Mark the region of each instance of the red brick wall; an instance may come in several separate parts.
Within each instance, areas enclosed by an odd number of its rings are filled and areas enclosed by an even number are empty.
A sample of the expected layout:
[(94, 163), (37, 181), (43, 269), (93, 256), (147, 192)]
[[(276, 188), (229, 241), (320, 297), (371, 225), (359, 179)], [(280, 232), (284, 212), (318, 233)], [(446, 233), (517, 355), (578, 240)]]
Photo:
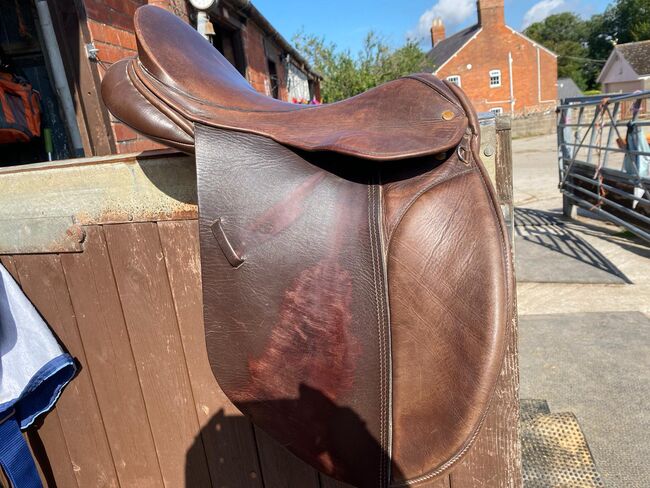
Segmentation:
[(246, 78), (255, 90), (268, 95), (267, 84), (269, 78), (262, 31), (254, 23), (249, 21), (242, 33), (243, 40), (246, 59)]
[(286, 68), (284, 62), (277, 60), (277, 68), (280, 86), (279, 89), (279, 98), (285, 101), (289, 101), (289, 96), (287, 86), (287, 75)]
[[(508, 52), (512, 53), (513, 65), (514, 111), (518, 114), (545, 110), (554, 107), (557, 94), (557, 59), (544, 49), (539, 48), (541, 83), (541, 101), (539, 96), (538, 85), (537, 50), (535, 45), (503, 24), (484, 25), (482, 31), (435, 73), (442, 79), (452, 75), (460, 75), (462, 87), (472, 101), (478, 111), (488, 111), (492, 108), (501, 107), (505, 113), (510, 113), (510, 84), (508, 60)], [(501, 69), (501, 86), (492, 89), (489, 84), (489, 72), (495, 69)]]
[[(88, 27), (92, 41), (97, 49), (100, 62), (99, 71), (101, 77), (109, 65), (119, 60), (136, 54), (136, 43), (133, 28), (133, 16), (135, 11), (139, 6), (149, 3), (168, 9), (180, 17), (186, 20), (188, 11), (184, 0), (152, 0), (148, 2), (144, 0), (82, 0), (86, 11)], [(118, 153), (124, 153), (163, 148), (164, 146), (154, 142), (142, 135), (137, 133), (111, 116), (111, 124), (116, 143)]]
[[(260, 92), (270, 96), (270, 91), (268, 64), (264, 46), (264, 32), (253, 22), (249, 20), (243, 33), (244, 50), (245, 50), (247, 65), (247, 72), (246, 77), (253, 88)], [(279, 80), (280, 81), (279, 94), (280, 99), (284, 100), (288, 100), (288, 94), (286, 84), (286, 74), (284, 65), (280, 59), (275, 59), (276, 67)]]
[[(138, 7), (147, 3), (165, 8), (187, 21), (189, 11), (185, 0), (112, 0), (82, 0), (86, 9), (88, 27), (93, 44), (98, 50), (100, 76), (103, 76), (106, 68), (120, 59), (136, 55), (136, 44), (133, 29), (133, 14)], [(247, 79), (255, 89), (262, 93), (268, 94), (269, 73), (264, 46), (264, 34), (254, 22), (249, 20), (242, 34), (247, 65)], [(111, 116), (111, 124), (117, 147), (118, 154), (165, 147), (135, 132)], [(280, 99), (288, 100), (285, 68), (278, 58), (276, 65), (280, 82)]]

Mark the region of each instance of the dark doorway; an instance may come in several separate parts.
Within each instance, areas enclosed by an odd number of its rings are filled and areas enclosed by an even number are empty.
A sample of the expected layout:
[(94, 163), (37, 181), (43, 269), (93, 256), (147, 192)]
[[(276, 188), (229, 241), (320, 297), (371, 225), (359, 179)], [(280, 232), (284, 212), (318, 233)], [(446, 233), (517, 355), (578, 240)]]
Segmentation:
[(32, 2), (18, 2), (11, 0), (0, 0), (0, 71), (19, 77), (24, 80), (40, 93), (41, 135), (27, 142), (19, 142), (0, 145), (0, 166), (46, 161), (48, 157), (43, 133), (48, 134), (48, 148), (51, 140), (52, 159), (63, 159), (71, 157), (72, 153), (64, 123), (61, 115), (56, 93), (51, 82), (39, 33), (39, 28), (34, 6)]
[(271, 96), (274, 98), (279, 99), (279, 80), (277, 70), (277, 66), (275, 62), (269, 59), (267, 60), (268, 66), (270, 88)]
[(228, 23), (212, 19), (215, 33), (212, 37), (212, 42), (216, 49), (244, 76), (246, 75), (246, 64), (243, 47), (241, 30)]

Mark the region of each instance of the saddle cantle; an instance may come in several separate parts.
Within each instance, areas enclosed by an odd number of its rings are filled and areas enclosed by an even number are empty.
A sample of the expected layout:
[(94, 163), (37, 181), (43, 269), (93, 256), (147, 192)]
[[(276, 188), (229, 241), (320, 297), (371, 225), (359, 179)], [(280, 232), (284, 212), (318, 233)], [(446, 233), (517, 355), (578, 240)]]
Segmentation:
[(205, 330), (209, 361), (221, 388), (246, 415), (300, 458), (329, 475), (362, 488), (419, 485), (452, 468), (472, 444), (489, 407), (504, 354), (504, 334), (513, 309), (512, 275), (508, 240), (495, 196), (478, 156), (479, 130), (476, 116), (462, 90), (429, 74), (416, 74), (383, 85), (342, 102), (314, 107), (290, 104), (258, 94), (220, 54), (191, 27), (162, 9), (145, 5), (134, 15), (139, 56), (113, 64), (104, 79), (101, 92), (109, 109), (118, 118), (156, 141), (196, 154)]

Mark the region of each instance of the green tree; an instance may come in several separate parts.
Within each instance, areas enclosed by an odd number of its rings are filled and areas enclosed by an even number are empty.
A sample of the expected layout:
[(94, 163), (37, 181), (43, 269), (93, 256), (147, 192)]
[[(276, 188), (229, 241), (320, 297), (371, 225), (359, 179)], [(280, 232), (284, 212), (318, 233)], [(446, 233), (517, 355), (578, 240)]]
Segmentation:
[(605, 34), (609, 35), (619, 44), (623, 43), (640, 41), (650, 39), (650, 0), (618, 0), (607, 8), (604, 15), (604, 22)]
[(549, 16), (543, 21), (533, 24), (526, 29), (525, 34), (558, 54), (558, 76), (562, 77), (567, 76), (573, 78), (582, 89), (597, 87), (597, 78), (614, 45), (650, 39), (650, 0), (614, 0), (602, 14), (595, 15), (585, 21), (575, 14), (568, 12)]
[[(650, 0), (617, 0), (610, 4), (603, 14), (593, 16), (587, 23), (586, 45), (588, 49), (588, 58), (596, 60), (607, 60), (615, 44), (622, 44), (650, 39)], [(591, 88), (597, 86), (597, 78), (603, 64), (597, 65), (593, 63), (585, 67), (585, 75)]]
[(303, 53), (314, 69), (322, 75), (321, 96), (324, 102), (330, 103), (356, 95), (380, 84), (414, 72), (431, 70), (425, 54), (416, 43), (410, 41), (398, 49), (391, 49), (381, 37), (372, 31), (367, 34), (361, 51), (354, 57), (349, 50), (340, 51), (335, 44), (326, 42), (324, 38), (300, 33), (294, 37), (293, 41), (299, 51)]
[(587, 23), (574, 13), (566, 12), (552, 15), (541, 21), (531, 25), (523, 32), (529, 37), (554, 52), (558, 55), (558, 77), (565, 77), (572, 78), (580, 88), (584, 90), (588, 87), (588, 80), (585, 70), (585, 65), (588, 52), (586, 41), (588, 29)]
[(598, 88), (597, 79), (602, 69), (614, 46), (615, 42), (610, 32), (605, 14), (598, 14), (592, 16), (586, 23), (587, 30), (585, 42), (587, 49), (587, 57), (590, 61), (585, 63), (583, 70), (583, 75), (587, 81), (588, 88), (593, 89)]

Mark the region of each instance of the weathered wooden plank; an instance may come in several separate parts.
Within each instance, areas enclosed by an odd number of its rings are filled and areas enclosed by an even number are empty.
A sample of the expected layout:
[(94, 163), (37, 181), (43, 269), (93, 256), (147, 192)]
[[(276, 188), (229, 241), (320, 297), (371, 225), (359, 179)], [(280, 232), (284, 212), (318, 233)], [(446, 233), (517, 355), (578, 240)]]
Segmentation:
[(163, 482), (129, 338), (103, 234), (100, 226), (87, 227), (83, 253), (61, 255), (61, 259), (89, 369), (91, 375), (120, 483), (122, 487), (161, 487)]
[(19, 278), (17, 274), (13, 257), (8, 255), (3, 255), (5, 256), (0, 256), (0, 261), (2, 264), (17, 282), (19, 283)]
[(203, 487), (211, 484), (187, 369), (158, 231), (156, 223), (107, 225), (103, 228), (134, 355), (164, 482), (167, 487)]
[(498, 198), (500, 203), (512, 205), (513, 199), (513, 172), (512, 155), (511, 132), (510, 130), (511, 124), (509, 117), (498, 117), (496, 127), (496, 136), (497, 143), (495, 185)]
[[(74, 473), (79, 486), (118, 487), (118, 482), (105, 431), (87, 366), (86, 356), (79, 334), (66, 282), (58, 255), (22, 255), (14, 257), (16, 267), (22, 288), (67, 349), (79, 362), (81, 366), (80, 372), (65, 390), (58, 401), (56, 409)], [(47, 446), (48, 455), (53, 454), (56, 447)]]
[(307, 488), (319, 488), (320, 484), (319, 481), (318, 472), (300, 460), (292, 454), (259, 428), (255, 427), (255, 431), (264, 481), (265, 488), (292, 488), (296, 487)]
[(496, 178), (496, 147), (497, 143), (496, 128), (496, 119), (492, 116), (479, 119), (480, 125), (480, 144), (479, 155), (488, 175), (493, 182)]
[(201, 437), (204, 445), (212, 480), (214, 486), (243, 487), (262, 487), (262, 480), (255, 441), (251, 424), (232, 404), (218, 386), (209, 364), (204, 337), (199, 246), (197, 220), (185, 221), (159, 222), (158, 226), (183, 346), (201, 430)]
[(28, 437), (31, 449), (44, 485), (49, 488), (66, 487), (72, 487), (79, 486), (75, 477), (74, 466), (66, 442), (57, 409), (55, 408), (37, 421), (37, 423), (28, 429)]
[(192, 159), (185, 155), (157, 151), (144, 154), (70, 160), (0, 168), (0, 254), (13, 254), (78, 252), (82, 250), (83, 226), (127, 222), (148, 222), (196, 217), (196, 178)]

